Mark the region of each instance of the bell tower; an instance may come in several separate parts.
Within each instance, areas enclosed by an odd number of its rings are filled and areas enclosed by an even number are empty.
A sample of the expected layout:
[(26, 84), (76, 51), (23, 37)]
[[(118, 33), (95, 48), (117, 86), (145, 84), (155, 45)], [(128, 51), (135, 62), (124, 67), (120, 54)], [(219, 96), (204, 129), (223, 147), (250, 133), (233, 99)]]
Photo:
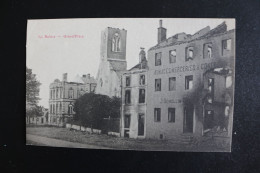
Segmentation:
[(97, 75), (97, 80), (96, 93), (111, 96), (109, 97), (115, 96), (120, 97), (121, 91), (121, 78), (122, 72), (126, 71), (127, 67), (126, 56), (126, 40), (127, 32), (125, 29), (121, 29), (109, 27), (102, 31), (101, 36), (100, 59), (99, 69)]
[(101, 56), (101, 61), (109, 61), (115, 70), (126, 70), (126, 40), (127, 32), (125, 29), (121, 29), (108, 27), (103, 32), (102, 30), (101, 43), (101, 53), (100, 58)]

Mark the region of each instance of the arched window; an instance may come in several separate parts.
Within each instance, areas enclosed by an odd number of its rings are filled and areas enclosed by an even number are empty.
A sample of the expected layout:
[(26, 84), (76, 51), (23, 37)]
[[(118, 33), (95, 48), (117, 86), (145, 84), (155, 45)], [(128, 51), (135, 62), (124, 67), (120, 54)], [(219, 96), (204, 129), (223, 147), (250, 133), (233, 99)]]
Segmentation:
[(118, 33), (115, 33), (115, 34), (112, 40), (112, 50), (113, 52), (117, 52), (120, 51), (121, 47), (121, 41), (120, 37)]
[(73, 106), (74, 105), (70, 104), (68, 106), (68, 114), (72, 114), (73, 112)]

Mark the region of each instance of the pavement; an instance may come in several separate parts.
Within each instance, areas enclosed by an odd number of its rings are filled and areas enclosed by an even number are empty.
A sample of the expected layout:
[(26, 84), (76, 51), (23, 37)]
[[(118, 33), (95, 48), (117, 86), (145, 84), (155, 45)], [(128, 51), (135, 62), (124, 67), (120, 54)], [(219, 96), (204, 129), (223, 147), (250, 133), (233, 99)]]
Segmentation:
[(31, 141), (40, 145), (45, 146), (62, 147), (77, 148), (81, 148), (98, 149), (113, 149), (111, 148), (105, 147), (92, 145), (79, 143), (75, 142), (71, 142), (62, 140), (56, 139), (40, 136), (28, 134), (26, 134), (26, 139), (27, 141)]

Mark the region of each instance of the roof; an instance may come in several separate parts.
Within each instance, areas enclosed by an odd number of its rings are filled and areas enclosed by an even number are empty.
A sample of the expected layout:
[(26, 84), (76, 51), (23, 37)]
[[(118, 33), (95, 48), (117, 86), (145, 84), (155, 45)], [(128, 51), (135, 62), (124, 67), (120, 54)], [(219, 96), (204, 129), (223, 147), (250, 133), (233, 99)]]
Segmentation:
[(77, 75), (69, 82), (78, 83), (82, 83), (83, 85), (84, 82), (80, 76), (78, 75)]
[[(225, 22), (224, 22), (219, 25), (211, 30), (210, 30), (209, 26), (208, 26), (204, 28), (192, 35), (183, 33), (175, 34), (174, 36), (170, 37), (164, 41), (150, 48), (149, 51), (152, 50), (154, 50), (160, 48), (176, 45), (186, 43), (192, 42), (193, 41), (202, 39), (210, 37), (217, 36), (221, 34), (226, 34), (232, 32), (234, 32), (234, 29), (232, 30), (227, 31), (227, 26)], [(181, 39), (178, 39), (179, 36), (182, 36), (182, 38), (185, 34), (185, 37)]]
[(87, 77), (81, 77), (82, 81), (85, 83), (97, 83), (95, 79), (93, 78), (95, 77), (89, 77), (88, 79), (88, 75)]
[(143, 69), (147, 69), (148, 65), (147, 67), (147, 61), (145, 64), (144, 62), (142, 68), (141, 67), (141, 63), (139, 63), (130, 69), (128, 70), (130, 71), (134, 69)]

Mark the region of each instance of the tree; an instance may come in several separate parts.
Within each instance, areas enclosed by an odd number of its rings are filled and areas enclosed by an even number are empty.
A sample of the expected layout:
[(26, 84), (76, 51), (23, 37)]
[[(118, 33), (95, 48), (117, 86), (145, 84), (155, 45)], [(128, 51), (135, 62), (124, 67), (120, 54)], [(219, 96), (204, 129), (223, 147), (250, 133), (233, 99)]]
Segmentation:
[(40, 101), (39, 94), (39, 90), (40, 92), (39, 86), (41, 85), (39, 81), (36, 79), (36, 75), (32, 73), (32, 70), (26, 67), (26, 116), (32, 117), (33, 116), (41, 116), (42, 108), (43, 107), (37, 106), (39, 99)]
[(35, 116), (33, 117), (39, 117), (44, 115), (43, 108), (42, 106), (35, 105), (33, 108), (27, 111), (27, 116), (31, 117)]
[(74, 117), (74, 121), (79, 121), (82, 125), (93, 128), (100, 128), (102, 123), (103, 118), (110, 118), (108, 117), (114, 118), (118, 118), (120, 117), (120, 113), (121, 99), (116, 97), (111, 98), (105, 95), (103, 95), (92, 93), (87, 93), (75, 101), (74, 112), (75, 110), (76, 114)]
[(39, 95), (39, 90), (40, 92), (39, 86), (42, 84), (36, 79), (36, 75), (32, 73), (32, 69), (30, 69), (26, 67), (26, 102), (27, 102), (32, 105), (37, 105), (38, 101), (40, 100)]

